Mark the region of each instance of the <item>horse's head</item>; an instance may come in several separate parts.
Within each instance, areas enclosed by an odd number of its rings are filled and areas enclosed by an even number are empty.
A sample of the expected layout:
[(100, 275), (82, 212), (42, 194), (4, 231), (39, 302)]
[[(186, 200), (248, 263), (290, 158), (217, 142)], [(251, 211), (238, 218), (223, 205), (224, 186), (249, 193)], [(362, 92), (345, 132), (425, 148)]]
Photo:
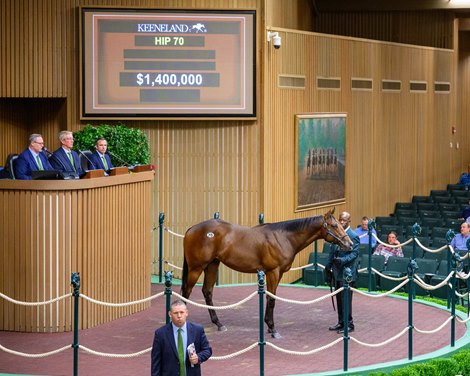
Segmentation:
[(332, 243), (337, 244), (344, 250), (349, 251), (352, 249), (352, 241), (346, 233), (343, 227), (336, 219), (333, 215), (335, 209), (333, 207), (333, 210), (329, 210), (324, 216), (323, 230), (323, 238), (327, 241)]

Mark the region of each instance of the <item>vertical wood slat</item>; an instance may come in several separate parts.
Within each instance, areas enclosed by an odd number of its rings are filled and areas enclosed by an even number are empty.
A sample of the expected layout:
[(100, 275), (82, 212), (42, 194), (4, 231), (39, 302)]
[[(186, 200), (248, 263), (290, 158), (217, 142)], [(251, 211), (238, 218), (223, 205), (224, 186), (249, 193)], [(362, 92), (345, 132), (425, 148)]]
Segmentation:
[[(72, 272), (79, 272), (82, 280), (81, 292), (92, 298), (108, 302), (127, 302), (150, 296), (150, 242), (149, 229), (151, 180), (154, 174), (150, 172), (96, 180), (102, 186), (94, 188), (74, 188), (74, 182), (60, 182), (70, 189), (56, 190), (52, 181), (51, 188), (45, 189), (48, 183), (43, 182), (42, 187), (34, 187), (34, 182), (5, 181), (0, 189), (0, 204), (4, 217), (8, 219), (7, 225), (0, 228), (0, 239), (4, 239), (8, 246), (0, 249), (0, 264), (2, 268), (0, 279), (1, 291), (14, 299), (26, 301), (45, 301), (71, 292), (70, 277)], [(29, 309), (1, 299), (0, 304), (0, 330), (40, 332), (59, 332), (72, 330), (71, 298)], [(80, 308), (80, 329), (89, 328), (147, 308), (149, 303), (116, 308), (92, 304), (82, 298)], [(30, 184), (20, 188), (22, 183)]]

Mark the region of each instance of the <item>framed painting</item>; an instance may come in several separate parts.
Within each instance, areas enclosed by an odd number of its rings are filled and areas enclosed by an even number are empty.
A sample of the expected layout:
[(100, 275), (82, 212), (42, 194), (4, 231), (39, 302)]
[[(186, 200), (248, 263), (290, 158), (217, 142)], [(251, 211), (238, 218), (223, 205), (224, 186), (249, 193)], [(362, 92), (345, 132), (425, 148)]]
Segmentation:
[(295, 210), (300, 211), (316, 207), (320, 207), (345, 202), (346, 126), (346, 114), (338, 113), (319, 113), (315, 114), (301, 114), (295, 116), (295, 156)]

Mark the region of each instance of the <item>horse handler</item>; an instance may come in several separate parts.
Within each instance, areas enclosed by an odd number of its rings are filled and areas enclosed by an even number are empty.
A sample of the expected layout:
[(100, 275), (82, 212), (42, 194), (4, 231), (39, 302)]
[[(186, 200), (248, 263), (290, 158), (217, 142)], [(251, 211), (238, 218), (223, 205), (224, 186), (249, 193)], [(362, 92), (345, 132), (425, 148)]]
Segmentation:
[[(353, 245), (351, 251), (345, 251), (335, 244), (331, 246), (328, 262), (325, 268), (328, 282), (334, 282), (335, 289), (340, 289), (344, 285), (343, 272), (346, 267), (350, 268), (352, 273), (352, 281), (348, 284), (352, 287), (354, 287), (357, 277), (358, 259), (360, 240), (359, 236), (350, 228), (351, 217), (349, 212), (342, 212), (339, 217), (339, 221), (352, 241)], [(336, 295), (338, 321), (336, 325), (329, 327), (329, 330), (333, 331), (337, 331), (338, 335), (344, 333), (343, 306), (344, 290)], [(349, 288), (349, 305), (348, 310), (349, 314), (348, 321), (348, 331), (350, 332), (354, 331), (354, 326), (352, 314), (352, 290)]]

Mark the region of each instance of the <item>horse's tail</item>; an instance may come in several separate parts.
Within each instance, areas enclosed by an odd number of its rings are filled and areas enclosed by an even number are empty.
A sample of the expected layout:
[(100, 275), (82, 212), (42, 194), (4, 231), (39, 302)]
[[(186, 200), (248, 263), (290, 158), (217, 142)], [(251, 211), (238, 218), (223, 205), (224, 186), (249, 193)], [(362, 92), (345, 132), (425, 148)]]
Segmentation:
[(186, 258), (184, 255), (183, 266), (182, 277), (181, 294), (183, 297), (188, 298), (186, 295), (187, 289), (188, 271), (188, 265), (186, 259)]

